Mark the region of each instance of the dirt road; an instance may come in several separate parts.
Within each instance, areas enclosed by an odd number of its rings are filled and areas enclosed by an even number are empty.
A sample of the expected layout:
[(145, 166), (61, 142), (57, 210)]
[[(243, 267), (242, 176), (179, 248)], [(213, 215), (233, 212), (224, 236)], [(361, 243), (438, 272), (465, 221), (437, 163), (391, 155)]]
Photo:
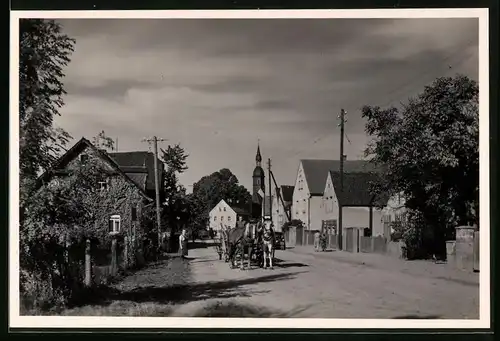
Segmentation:
[[(214, 247), (202, 247), (189, 251), (189, 260), (173, 259), (150, 266), (127, 277), (115, 285), (112, 292), (105, 295), (106, 301), (99, 304), (70, 310), (64, 313), (71, 315), (123, 315), (146, 316), (208, 316), (199, 313), (208, 306), (237, 304), (239, 310), (231, 312), (233, 316), (256, 316), (254, 313), (242, 312), (241, 307), (253, 306), (263, 310), (286, 312), (280, 316), (320, 318), (461, 318), (477, 319), (479, 315), (479, 295), (478, 274), (452, 271), (444, 265), (422, 262), (408, 262), (388, 259), (383, 256), (350, 254), (339, 252), (312, 254), (300, 249), (275, 252), (278, 260), (273, 270), (256, 269), (248, 270), (230, 269), (228, 264), (218, 260)], [(258, 316), (275, 316), (267, 313)]]
[[(360, 262), (356, 255), (314, 255), (289, 251), (277, 251), (276, 256), (280, 261), (276, 265), (274, 270), (257, 269), (242, 271), (238, 269), (229, 269), (228, 264), (217, 260), (214, 251), (209, 248), (190, 250), (190, 269), (193, 282), (198, 283), (212, 282), (223, 288), (223, 294), (207, 292), (207, 301), (225, 299), (283, 310), (296, 312), (295, 317), (333, 318), (403, 318), (408, 317), (431, 318), (479, 318), (479, 295), (478, 274), (452, 273), (444, 265), (420, 262), (407, 262), (400, 260), (388, 261), (387, 264), (379, 262)], [(187, 315), (202, 303), (201, 302), (188, 303), (175, 312), (180, 315)]]

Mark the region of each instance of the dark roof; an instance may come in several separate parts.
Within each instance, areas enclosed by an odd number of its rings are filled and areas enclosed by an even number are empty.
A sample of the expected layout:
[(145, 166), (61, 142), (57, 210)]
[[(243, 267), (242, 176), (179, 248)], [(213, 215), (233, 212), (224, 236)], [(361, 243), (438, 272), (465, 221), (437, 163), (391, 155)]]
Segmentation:
[(232, 209), (239, 215), (250, 215), (250, 213), (246, 210), (239, 207), (237, 207), (231, 206)]
[(57, 160), (52, 166), (50, 170), (43, 173), (38, 179), (38, 185), (40, 186), (43, 182), (48, 180), (52, 175), (56, 171), (62, 169), (67, 166), (70, 161), (74, 159), (86, 148), (90, 148), (113, 169), (113, 171), (119, 174), (125, 178), (128, 182), (136, 186), (140, 191), (143, 196), (149, 200), (153, 200), (145, 193), (143, 186), (140, 186), (138, 179), (133, 179), (122, 170), (116, 162), (112, 159), (108, 153), (95, 147), (90, 141), (83, 137)]
[(340, 171), (330, 171), (330, 175), (332, 179), (335, 192), (340, 203), (344, 206), (362, 206), (366, 207), (375, 204), (378, 198), (375, 196), (371, 190), (371, 185), (380, 179), (378, 173), (368, 172), (350, 172), (344, 173), (343, 180), (343, 191), (341, 191), (340, 178)]
[[(119, 166), (126, 174), (131, 176), (135, 173), (146, 173), (147, 175), (144, 189), (148, 191), (155, 191), (154, 166), (154, 156), (153, 152), (137, 151), (132, 152), (118, 152), (108, 153)], [(164, 163), (158, 160), (159, 171), (158, 171), (160, 180), (164, 169)]]
[(293, 200), (293, 196), (294, 186), (286, 185), (282, 185), (280, 189), (280, 193), (283, 199), (283, 201), (288, 202), (292, 202)]
[[(323, 193), (327, 177), (329, 171), (339, 171), (340, 167), (340, 160), (304, 159), (306, 160), (301, 160), (305, 177), (309, 190), (310, 194), (315, 196), (322, 195)], [(374, 170), (374, 166), (367, 161), (361, 160), (346, 160), (344, 163), (344, 172), (350, 172)]]

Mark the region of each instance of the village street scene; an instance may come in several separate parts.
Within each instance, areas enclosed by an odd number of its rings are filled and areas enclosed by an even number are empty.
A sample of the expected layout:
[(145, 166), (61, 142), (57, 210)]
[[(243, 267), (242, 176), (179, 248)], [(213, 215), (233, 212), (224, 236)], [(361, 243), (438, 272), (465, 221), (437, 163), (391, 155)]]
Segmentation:
[(269, 20), (165, 19), (20, 19), (19, 47), (20, 188), (19, 193), (20, 314), (76, 316), (356, 318), (387, 319), (479, 319), (479, 151), (478, 20), (473, 18)]

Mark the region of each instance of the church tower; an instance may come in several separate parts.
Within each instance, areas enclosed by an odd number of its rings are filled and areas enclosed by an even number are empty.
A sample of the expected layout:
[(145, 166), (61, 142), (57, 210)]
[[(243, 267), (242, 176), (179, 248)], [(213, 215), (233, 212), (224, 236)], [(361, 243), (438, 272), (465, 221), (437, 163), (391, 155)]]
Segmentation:
[(260, 150), (260, 144), (258, 143), (257, 153), (255, 158), (256, 162), (256, 166), (254, 169), (252, 179), (253, 177), (253, 184), (252, 203), (251, 214), (252, 218), (261, 218), (262, 212), (263, 197), (259, 193), (260, 190), (263, 195), (265, 192), (265, 175), (264, 171), (261, 166), (262, 158)]

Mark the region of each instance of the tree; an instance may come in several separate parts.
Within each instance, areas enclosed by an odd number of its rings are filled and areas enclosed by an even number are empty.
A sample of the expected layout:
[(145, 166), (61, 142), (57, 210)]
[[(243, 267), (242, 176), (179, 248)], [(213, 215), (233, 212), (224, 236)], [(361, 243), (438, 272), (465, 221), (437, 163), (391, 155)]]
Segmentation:
[(293, 220), (285, 222), (282, 227), (282, 231), (285, 232), (287, 232), (291, 227), (302, 228), (304, 227), (304, 223), (299, 219), (293, 219)]
[(98, 148), (102, 149), (111, 150), (111, 151), (115, 150), (115, 142), (111, 137), (107, 136), (104, 130), (102, 130), (97, 136), (93, 137), (92, 143)]
[(75, 40), (62, 33), (60, 25), (53, 20), (31, 19), (20, 19), (19, 45), (20, 49), (19, 82), (20, 152), (21, 202), (29, 195), (29, 191), (40, 171), (48, 168), (71, 138), (67, 132), (60, 128), (54, 128), (53, 123), (54, 117), (59, 114), (59, 108), (64, 104), (63, 97), (66, 93), (61, 80), (64, 76), (63, 69), (70, 61), (70, 56), (74, 49)]
[(229, 205), (244, 209), (249, 209), (251, 202), (251, 195), (245, 187), (239, 184), (237, 177), (226, 167), (220, 170), (202, 178), (193, 185), (193, 192), (191, 198), (192, 202), (196, 203), (196, 214), (192, 219), (196, 221), (199, 226), (205, 228), (208, 220), (210, 210), (223, 198)]
[(384, 166), (385, 171), (384, 182), (379, 184), (377, 190), (393, 194), (403, 192), (407, 207), (420, 213), (423, 224), (429, 228), (435, 243), (433, 253), (440, 255), (445, 251), (445, 240), (456, 225), (475, 224), (479, 225), (479, 159), (478, 88), (477, 83), (464, 76), (458, 75), (452, 78), (448, 77), (438, 78), (420, 94), (416, 98), (412, 98), (399, 109), (393, 107), (387, 109), (365, 106), (362, 110), (362, 116), (367, 119), (366, 132), (373, 137), (364, 154), (372, 157), (371, 162)]

